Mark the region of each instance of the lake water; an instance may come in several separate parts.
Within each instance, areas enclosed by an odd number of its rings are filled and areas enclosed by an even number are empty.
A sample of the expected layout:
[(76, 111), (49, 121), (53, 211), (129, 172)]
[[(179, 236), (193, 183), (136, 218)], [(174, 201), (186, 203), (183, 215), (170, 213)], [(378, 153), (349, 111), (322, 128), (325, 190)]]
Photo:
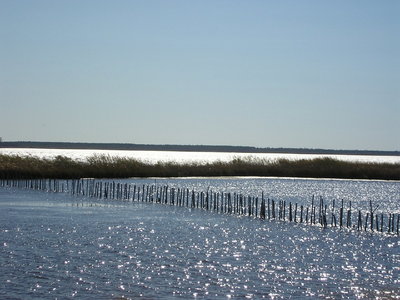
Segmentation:
[(219, 161), (230, 161), (236, 158), (246, 159), (247, 158), (264, 159), (272, 161), (283, 158), (291, 160), (310, 159), (325, 157), (330, 157), (335, 159), (347, 161), (387, 163), (400, 163), (400, 156), (379, 156), (357, 155), (326, 155), (304, 154), (270, 153), (236, 153), (214, 152), (195, 152), (173, 151), (131, 151), (109, 150), (85, 150), (63, 149), (43, 149), (21, 148), (0, 148), (0, 154), (13, 154), (25, 156), (33, 156), (43, 158), (53, 158), (60, 155), (72, 158), (78, 160), (84, 160), (93, 155), (109, 155), (113, 157), (127, 157), (154, 164), (158, 162), (198, 163), (205, 163)]
[[(189, 298), (215, 299), (240, 298), (270, 298), (283, 299), (292, 298), (355, 299), (396, 299), (400, 297), (400, 236), (333, 228), (323, 229), (317, 226), (256, 219), (159, 204), (102, 200), (70, 195), (2, 187), (0, 191), (0, 298), (15, 299), (110, 299), (135, 298), (152, 299)], [(312, 195), (323, 196), (326, 200), (337, 199), (352, 200), (355, 207), (367, 207), (369, 199), (380, 205), (379, 210), (400, 212), (400, 182), (378, 181), (289, 179), (275, 178), (260, 178), (178, 179), (130, 179), (118, 181), (140, 185), (149, 183), (194, 189), (200, 191), (212, 190), (238, 192), (248, 195), (260, 195), (262, 190), (266, 196), (280, 200), (294, 200), (300, 203), (309, 202)]]

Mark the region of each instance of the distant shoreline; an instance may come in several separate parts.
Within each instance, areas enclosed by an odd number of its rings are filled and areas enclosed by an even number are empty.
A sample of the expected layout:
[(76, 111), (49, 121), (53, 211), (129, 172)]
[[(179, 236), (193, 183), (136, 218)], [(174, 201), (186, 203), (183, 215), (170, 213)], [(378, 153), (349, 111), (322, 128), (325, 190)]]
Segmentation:
[(142, 144), (118, 143), (89, 143), (67, 142), (43, 142), (21, 141), (12, 141), (6, 142), (0, 142), (0, 148), (29, 148), (52, 149), (81, 149), (104, 150), (120, 150), (143, 151), (173, 151), (196, 152), (228, 152), (243, 153), (277, 153), (300, 154), (321, 154), (344, 155), (366, 155), (389, 156), (400, 156), (400, 151), (361, 150), (344, 150), (322, 149), (298, 148), (261, 148), (246, 146), (203, 145), (164, 145)]

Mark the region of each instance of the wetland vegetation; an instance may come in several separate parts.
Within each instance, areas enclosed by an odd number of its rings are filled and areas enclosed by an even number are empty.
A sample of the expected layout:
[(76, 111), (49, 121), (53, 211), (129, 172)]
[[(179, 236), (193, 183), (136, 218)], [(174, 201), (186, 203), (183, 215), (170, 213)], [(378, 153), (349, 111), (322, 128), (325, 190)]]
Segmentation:
[(55, 178), (65, 179), (72, 178), (118, 178), (141, 177), (178, 177), (207, 176), (211, 177), (226, 176), (263, 176), (319, 178), (367, 179), (400, 180), (400, 164), (384, 163), (351, 162), (328, 158), (324, 158), (293, 160), (283, 159), (274, 160), (258, 159), (250, 157), (243, 159), (236, 159), (227, 162), (223, 161), (208, 163), (191, 163), (159, 162), (155, 164), (143, 162), (136, 159), (103, 155), (95, 155), (83, 161), (75, 160), (65, 156), (58, 156), (54, 158), (41, 158), (30, 156), (6, 155), (0, 155), (0, 179)]

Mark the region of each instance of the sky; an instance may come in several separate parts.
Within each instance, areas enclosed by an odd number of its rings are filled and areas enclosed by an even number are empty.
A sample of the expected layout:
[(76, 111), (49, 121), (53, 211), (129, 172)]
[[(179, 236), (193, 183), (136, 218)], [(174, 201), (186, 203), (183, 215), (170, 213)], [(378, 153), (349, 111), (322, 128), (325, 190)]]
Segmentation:
[(118, 0), (114, 1), (86, 0), (52, 1), (0, 0), (0, 136), (5, 141), (44, 141), (206, 145), (383, 150), (400, 150), (400, 1), (339, 0), (335, 1), (307, 0), (279, 1), (259, 0), (152, 1)]

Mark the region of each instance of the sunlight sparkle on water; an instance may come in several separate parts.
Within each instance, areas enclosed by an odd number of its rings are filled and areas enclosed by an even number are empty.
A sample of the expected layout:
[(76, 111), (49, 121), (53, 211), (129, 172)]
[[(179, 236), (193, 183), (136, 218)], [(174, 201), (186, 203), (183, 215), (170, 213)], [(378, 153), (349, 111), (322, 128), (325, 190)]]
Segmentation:
[[(158, 204), (112, 201), (74, 197), (67, 194), (44, 193), (28, 190), (11, 189), (0, 189), (0, 227), (2, 272), (0, 276), (0, 297), (24, 295), (44, 299), (62, 298), (66, 296), (104, 298), (139, 297), (168, 299), (174, 296), (206, 298), (260, 298), (266, 296), (277, 299), (293, 297), (354, 298), (394, 297), (399, 294), (400, 260), (398, 237), (330, 228), (325, 230), (319, 227), (262, 220)], [(175, 187), (194, 187), (198, 190), (226, 190), (258, 195), (262, 191), (277, 199), (296, 199), (300, 202), (310, 201), (310, 195), (318, 193), (329, 199), (343, 197), (352, 199), (355, 206), (368, 207), (368, 199), (374, 199), (384, 206), (400, 212), (399, 191), (399, 182), (327, 180), (258, 179), (160, 179), (157, 183)], [(127, 179), (116, 182), (134, 182), (141, 185), (149, 180)]]

